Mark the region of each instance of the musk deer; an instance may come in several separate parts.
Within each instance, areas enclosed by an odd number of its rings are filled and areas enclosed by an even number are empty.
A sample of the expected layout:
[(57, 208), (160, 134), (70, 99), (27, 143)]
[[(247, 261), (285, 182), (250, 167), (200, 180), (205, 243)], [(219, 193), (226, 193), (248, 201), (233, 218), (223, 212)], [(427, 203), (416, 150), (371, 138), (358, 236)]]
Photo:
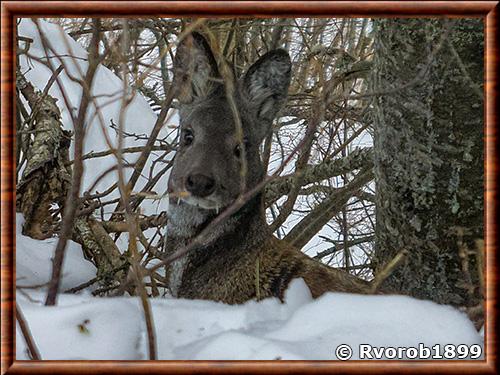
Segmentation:
[[(186, 245), (219, 214), (219, 210), (229, 206), (240, 196), (242, 185), (248, 191), (263, 180), (265, 173), (260, 156), (260, 144), (271, 130), (272, 122), (285, 101), (291, 77), (291, 61), (287, 52), (280, 49), (268, 52), (250, 67), (242, 79), (231, 82), (234, 88), (230, 99), (227, 93), (228, 82), (224, 83), (216, 60), (206, 39), (197, 32), (189, 35), (179, 44), (174, 61), (174, 81), (178, 92), (180, 123), (180, 141), (168, 182), (169, 200), (167, 232), (165, 251), (169, 254)], [(274, 237), (266, 224), (263, 194), (258, 193), (211, 231), (205, 242), (169, 266), (168, 275), (171, 292), (181, 298), (216, 300), (231, 304), (242, 303), (250, 299), (274, 296), (281, 299), (290, 281), (295, 278), (303, 278), (315, 298), (328, 291), (367, 293), (369, 284), (343, 271), (331, 268), (308, 257), (299, 250)]]

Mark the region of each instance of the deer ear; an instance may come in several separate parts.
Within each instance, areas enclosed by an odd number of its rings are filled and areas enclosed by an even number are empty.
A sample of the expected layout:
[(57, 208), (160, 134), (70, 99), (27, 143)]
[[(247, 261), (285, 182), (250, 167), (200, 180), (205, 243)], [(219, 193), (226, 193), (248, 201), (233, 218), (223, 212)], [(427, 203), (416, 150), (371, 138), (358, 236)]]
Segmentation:
[(178, 44), (173, 66), (174, 70), (174, 78), (173, 83), (177, 92), (177, 97), (181, 103), (188, 104), (192, 102), (196, 99), (202, 99), (209, 95), (212, 91), (220, 82), (220, 75), (217, 67), (217, 63), (209, 44), (205, 38), (199, 33), (190, 33)]
[[(286, 101), (291, 75), (291, 63), (289, 55), (285, 50), (279, 49), (267, 53), (251, 66), (245, 75), (243, 81), (243, 88), (251, 108), (255, 108), (258, 118), (270, 124)], [(266, 134), (268, 129), (265, 129)]]

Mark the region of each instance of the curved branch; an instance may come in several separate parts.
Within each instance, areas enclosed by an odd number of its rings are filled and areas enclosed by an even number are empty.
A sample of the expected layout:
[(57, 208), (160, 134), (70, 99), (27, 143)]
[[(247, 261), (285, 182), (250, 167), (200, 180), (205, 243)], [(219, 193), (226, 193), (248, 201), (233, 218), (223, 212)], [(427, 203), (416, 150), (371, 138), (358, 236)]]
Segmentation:
[(301, 181), (303, 186), (347, 173), (357, 169), (368, 168), (372, 168), (373, 164), (373, 152), (372, 148), (361, 148), (353, 151), (345, 158), (337, 159), (327, 159), (320, 164), (314, 165), (309, 165), (299, 172), (290, 175), (284, 176), (272, 181), (267, 185), (265, 190), (266, 200), (266, 206), (268, 207), (282, 196), (288, 194), (291, 190), (297, 174), (304, 174)]
[(326, 199), (318, 205), (306, 216), (285, 236), (284, 240), (298, 248), (302, 248), (333, 216), (339, 212), (350, 198), (367, 183), (373, 179), (373, 173), (371, 169), (362, 170), (349, 184), (342, 188), (335, 194)]

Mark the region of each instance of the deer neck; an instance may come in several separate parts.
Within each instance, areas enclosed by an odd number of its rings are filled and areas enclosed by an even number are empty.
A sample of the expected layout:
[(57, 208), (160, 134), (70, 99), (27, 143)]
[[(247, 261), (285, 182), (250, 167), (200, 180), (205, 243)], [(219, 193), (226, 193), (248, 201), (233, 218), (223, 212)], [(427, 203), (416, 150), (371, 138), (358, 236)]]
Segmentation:
[[(265, 241), (268, 234), (268, 227), (265, 218), (263, 195), (259, 194), (253, 198), (239, 210), (209, 231), (202, 241), (201, 247), (206, 248), (216, 247), (219, 248), (224, 247), (224, 244), (243, 244), (256, 246)], [(176, 203), (171, 202), (168, 211), (169, 220), (167, 226), (167, 237), (172, 245), (186, 245), (204, 230), (218, 214), (212, 210), (207, 210), (186, 204), (182, 202)]]

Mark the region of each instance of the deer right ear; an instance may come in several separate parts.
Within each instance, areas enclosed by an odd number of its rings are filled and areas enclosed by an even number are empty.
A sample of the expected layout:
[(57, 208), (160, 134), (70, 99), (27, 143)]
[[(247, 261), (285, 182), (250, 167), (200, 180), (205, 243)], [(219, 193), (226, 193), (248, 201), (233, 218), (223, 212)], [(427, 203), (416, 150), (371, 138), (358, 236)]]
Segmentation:
[(243, 87), (246, 93), (246, 97), (251, 106), (255, 109), (256, 113), (258, 119), (262, 120), (265, 126), (255, 130), (259, 139), (263, 139), (269, 130), (271, 123), (279, 111), (286, 101), (289, 86), (291, 77), (291, 60), (287, 51), (279, 49), (267, 53), (250, 67), (243, 80)]
[(173, 82), (174, 86), (177, 91), (176, 95), (180, 102), (184, 104), (192, 103), (196, 99), (202, 99), (209, 95), (212, 91), (220, 82), (220, 75), (218, 71), (216, 60), (206, 39), (200, 33), (191, 33), (181, 40), (177, 48), (173, 66), (174, 70), (174, 78)]

